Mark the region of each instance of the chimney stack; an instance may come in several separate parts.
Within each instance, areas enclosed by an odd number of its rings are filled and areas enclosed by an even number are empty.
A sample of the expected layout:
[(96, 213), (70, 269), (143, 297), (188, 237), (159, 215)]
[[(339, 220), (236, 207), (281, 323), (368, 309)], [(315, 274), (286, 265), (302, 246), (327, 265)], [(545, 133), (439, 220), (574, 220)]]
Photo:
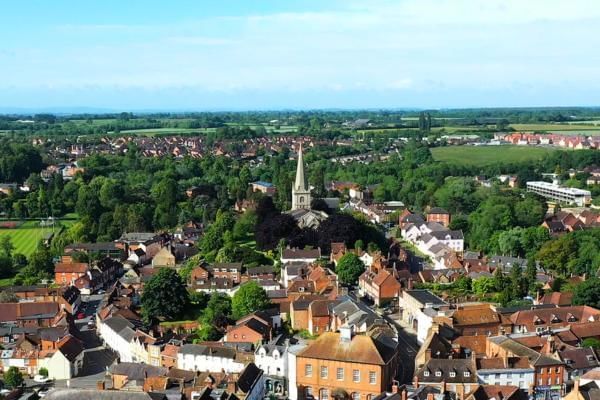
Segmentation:
[(103, 381), (97, 381), (96, 388), (96, 390), (100, 391), (104, 391), (105, 389), (105, 382)]

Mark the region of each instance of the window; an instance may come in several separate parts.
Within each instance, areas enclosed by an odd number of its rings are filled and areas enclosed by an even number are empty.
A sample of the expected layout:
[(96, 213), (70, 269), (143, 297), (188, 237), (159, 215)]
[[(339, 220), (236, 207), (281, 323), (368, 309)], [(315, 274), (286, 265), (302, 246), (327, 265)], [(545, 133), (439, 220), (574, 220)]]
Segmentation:
[(342, 368), (337, 368), (336, 377), (336, 379), (340, 381), (344, 380), (344, 369)]
[(328, 378), (328, 367), (326, 366), (322, 366), (321, 369), (320, 374), (321, 378), (325, 378), (324, 379)]
[(312, 387), (306, 387), (305, 390), (305, 398), (306, 396), (308, 398), (313, 397)]
[(498, 380), (500, 380), (501, 376), (501, 374), (497, 373), (495, 375), (495, 379)]
[(321, 389), (320, 394), (320, 396), (321, 400), (329, 400), (328, 389)]
[(470, 377), (470, 371), (465, 371), (463, 375), (465, 376), (463, 377)]
[(424, 371), (424, 375), (425, 377), (429, 377), (430, 374), (429, 371)]
[(310, 364), (306, 364), (305, 367), (305, 376), (308, 377), (312, 377), (312, 365)]
[(449, 376), (453, 378), (456, 377), (456, 372), (452, 371), (449, 373)]
[(442, 372), (439, 370), (435, 372), (435, 376), (437, 377), (441, 377), (442, 376)]
[(547, 381), (547, 385), (551, 385), (552, 383), (552, 382), (551, 378), (548, 378)]
[(374, 371), (369, 371), (369, 383), (373, 385), (376, 384), (376, 372)]
[(560, 373), (560, 367), (556, 367), (555, 371), (557, 372), (555, 373)]
[(557, 376), (555, 379), (555, 384), (558, 385), (560, 384), (560, 378)]
[(524, 378), (524, 373), (519, 373), (519, 378), (522, 379)]
[(353, 391), (351, 398), (352, 396), (352, 400), (360, 400), (360, 393), (354, 392)]
[(353, 382), (357, 383), (360, 382), (360, 371), (355, 369), (353, 371)]

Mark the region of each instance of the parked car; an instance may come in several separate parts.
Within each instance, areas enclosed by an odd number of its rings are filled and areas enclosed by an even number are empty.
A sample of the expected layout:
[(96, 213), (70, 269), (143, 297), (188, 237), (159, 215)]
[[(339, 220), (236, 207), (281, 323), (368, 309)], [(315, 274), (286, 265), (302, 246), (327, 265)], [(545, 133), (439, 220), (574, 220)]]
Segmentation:
[(46, 376), (37, 374), (37, 375), (34, 376), (33, 380), (38, 383), (46, 383), (52, 380)]
[(77, 315), (77, 319), (84, 319), (86, 317), (85, 313), (81, 312), (80, 311)]

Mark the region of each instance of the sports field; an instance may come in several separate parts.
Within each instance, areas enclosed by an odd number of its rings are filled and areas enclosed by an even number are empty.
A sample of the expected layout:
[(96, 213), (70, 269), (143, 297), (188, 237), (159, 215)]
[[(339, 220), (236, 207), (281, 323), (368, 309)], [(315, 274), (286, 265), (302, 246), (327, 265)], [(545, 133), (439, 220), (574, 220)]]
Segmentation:
[(449, 146), (433, 148), (431, 150), (433, 156), (436, 161), (448, 162), (469, 165), (487, 165), (499, 163), (510, 163), (519, 162), (527, 160), (538, 159), (551, 152), (560, 150), (551, 148), (524, 146), (522, 147), (518, 146), (505, 145), (501, 146)]
[[(14, 252), (23, 254), (27, 256), (31, 255), (36, 249), (40, 241), (47, 235), (53, 232), (52, 227), (41, 227), (40, 222), (31, 220), (24, 222), (16, 228), (0, 228), (0, 237), (8, 235), (11, 237), (14, 248)], [(68, 227), (73, 224), (74, 220), (65, 220), (61, 222), (62, 226)], [(54, 230), (56, 232), (60, 229), (60, 225), (57, 224)]]

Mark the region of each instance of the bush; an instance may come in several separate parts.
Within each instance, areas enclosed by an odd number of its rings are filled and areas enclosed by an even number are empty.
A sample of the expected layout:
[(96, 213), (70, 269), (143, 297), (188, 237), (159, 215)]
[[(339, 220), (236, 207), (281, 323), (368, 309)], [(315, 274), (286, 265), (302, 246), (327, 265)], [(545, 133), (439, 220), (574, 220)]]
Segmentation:
[(48, 368), (43, 367), (41, 368), (40, 368), (38, 372), (40, 376), (41, 375), (45, 377), (48, 377), (49, 373), (47, 369)]

